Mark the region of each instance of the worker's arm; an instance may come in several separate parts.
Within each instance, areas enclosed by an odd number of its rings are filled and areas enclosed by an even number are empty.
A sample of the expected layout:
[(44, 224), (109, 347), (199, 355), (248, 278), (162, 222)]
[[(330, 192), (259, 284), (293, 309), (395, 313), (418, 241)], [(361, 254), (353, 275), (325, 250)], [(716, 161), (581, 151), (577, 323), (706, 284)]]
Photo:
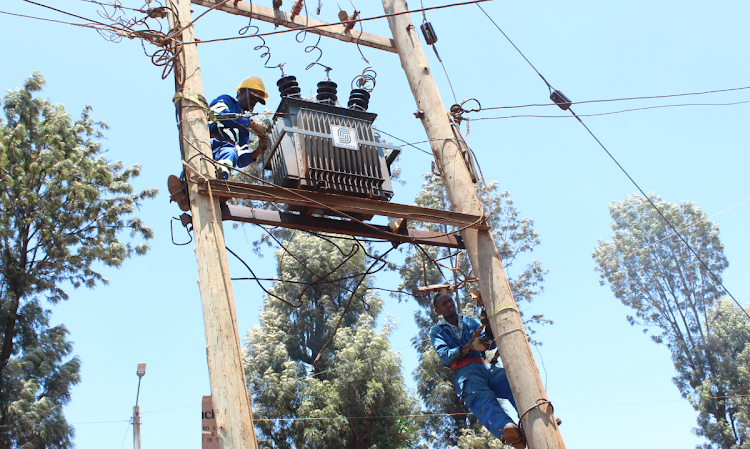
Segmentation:
[(449, 364), (455, 361), (461, 353), (461, 346), (454, 346), (455, 343), (447, 341), (440, 332), (440, 326), (436, 325), (431, 328), (430, 332), (430, 336), (432, 344), (441, 361), (445, 364)]

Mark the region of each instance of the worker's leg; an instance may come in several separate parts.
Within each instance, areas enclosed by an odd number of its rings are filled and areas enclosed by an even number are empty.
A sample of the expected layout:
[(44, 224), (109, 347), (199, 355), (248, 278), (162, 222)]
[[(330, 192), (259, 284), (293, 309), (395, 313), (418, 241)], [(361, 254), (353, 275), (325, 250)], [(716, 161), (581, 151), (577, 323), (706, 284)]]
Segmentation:
[(485, 365), (489, 372), (489, 386), (494, 392), (496, 397), (509, 400), (514, 409), (518, 412), (517, 407), (510, 388), (508, 380), (503, 368), (490, 365)]
[[(236, 148), (232, 143), (220, 141), (216, 139), (212, 139), (212, 155), (214, 160), (220, 164), (233, 168), (237, 167), (238, 157)], [(217, 165), (217, 170), (221, 175), (223, 179), (227, 179), (229, 175), (230, 170)]]
[(456, 384), (458, 389), (460, 382), (460, 391), (462, 399), (467, 406), (477, 417), (484, 426), (497, 438), (501, 438), (502, 434), (502, 430), (505, 425), (514, 422), (505, 412), (498, 401), (495, 392), (489, 387), (490, 375), (490, 371), (481, 364), (470, 364), (463, 368), (457, 370)]

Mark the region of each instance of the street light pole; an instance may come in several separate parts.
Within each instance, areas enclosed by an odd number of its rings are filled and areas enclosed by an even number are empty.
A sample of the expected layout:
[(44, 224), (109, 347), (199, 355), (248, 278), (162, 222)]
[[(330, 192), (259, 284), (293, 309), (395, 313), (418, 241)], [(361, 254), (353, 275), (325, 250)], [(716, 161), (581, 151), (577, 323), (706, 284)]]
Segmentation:
[(139, 378), (137, 394), (136, 400), (136, 404), (133, 408), (133, 415), (132, 419), (133, 427), (133, 439), (134, 449), (141, 449), (140, 420), (140, 416), (138, 402), (140, 389), (141, 379), (145, 375), (146, 369), (146, 363), (139, 363), (137, 367), (137, 374)]

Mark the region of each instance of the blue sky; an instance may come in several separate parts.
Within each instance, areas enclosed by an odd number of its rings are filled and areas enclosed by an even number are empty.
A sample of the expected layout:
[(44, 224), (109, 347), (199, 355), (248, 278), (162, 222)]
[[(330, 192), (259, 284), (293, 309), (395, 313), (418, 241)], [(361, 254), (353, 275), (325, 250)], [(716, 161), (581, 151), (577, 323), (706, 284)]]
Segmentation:
[[(32, 72), (39, 69), (49, 82), (42, 94), (76, 117), (85, 105), (93, 105), (93, 116), (111, 125), (104, 143), (109, 158), (144, 167), (137, 188), (158, 187), (162, 193), (138, 213), (156, 232), (149, 255), (127, 261), (120, 270), (103, 270), (111, 284), (91, 290), (70, 290), (71, 300), (53, 308), (53, 322), (66, 324), (83, 363), (81, 383), (65, 413), (76, 429), (77, 448), (116, 448), (132, 444), (128, 422), (137, 389), (136, 364), (149, 363), (140, 392), (143, 447), (200, 447), (200, 397), (210, 392), (193, 246), (173, 246), (170, 237), (170, 219), (180, 213), (166, 194), (166, 176), (180, 171), (171, 77), (164, 80), (136, 41), (108, 42), (91, 30), (0, 14), (0, 36), (4, 43), (0, 89), (17, 89)], [(537, 330), (543, 346), (533, 351), (557, 414), (564, 422), (561, 431), (568, 448), (626, 448), (646, 442), (655, 447), (693, 447), (702, 441), (691, 433), (696, 414), (670, 381), (674, 373), (668, 350), (625, 321), (628, 311), (598, 280), (591, 255), (598, 239), (611, 236), (607, 205), (637, 191), (582, 126), (571, 118), (510, 118), (470, 122), (469, 142), (486, 177), (510, 192), (523, 216), (532, 217), (543, 242), (533, 254), (549, 270), (543, 294), (524, 310), (547, 315), (555, 324)], [(496, 0), (482, 5), (553, 86), (575, 101), (675, 94), (750, 86), (747, 52), (749, 3), (738, 1), (593, 2), (509, 2)], [(681, 106), (583, 118), (589, 127), (646, 192), (655, 192), (669, 202), (694, 201), (718, 224), (729, 263), (723, 281), (737, 299), (747, 304), (750, 251), (746, 224), (750, 219), (747, 127), (750, 105)], [(484, 107), (550, 103), (546, 85), (475, 5), (428, 12), (439, 39), (437, 44), (459, 101), (476, 97)], [(268, 109), (276, 110), (278, 69), (264, 69), (257, 38), (198, 45), (206, 98), (233, 92), (240, 80), (249, 75), (262, 76), (269, 92)], [(369, 110), (378, 114), (376, 127), (410, 142), (425, 141), (424, 129), (412, 114), (416, 108), (396, 54), (362, 48), (378, 75)], [(303, 50), (315, 41), (311, 35), (300, 45), (291, 33), (267, 38), (272, 64), (285, 63), (286, 72), (298, 76), (303, 94), (311, 94), (324, 75), (320, 67), (304, 70), (317, 56)], [(351, 80), (367, 66), (354, 45), (323, 38), (321, 63), (327, 64), (343, 98)], [(573, 107), (581, 115), (660, 105), (750, 101), (750, 89), (725, 93), (654, 100), (586, 104)], [(225, 226), (226, 243), (265, 278), (276, 274), (272, 249), (262, 259), (252, 254), (251, 245), (263, 232), (251, 225), (237, 228)], [(385, 296), (385, 309), (402, 322), (391, 343), (401, 352), (409, 386), (417, 355), (405, 342), (416, 332), (411, 318), (415, 305)], [(396, 186), (394, 201), (411, 205), (431, 157), (406, 146), (400, 160), (406, 186)], [(241, 335), (257, 323), (263, 293), (254, 283), (237, 281), (233, 284)], [(236, 36), (247, 20), (213, 11), (195, 23), (199, 39)], [(0, 10), (60, 20), (76, 20), (19, 0), (5, 0)], [(469, 118), (517, 115), (564, 115), (555, 106), (482, 112)], [(96, 5), (78, 0), (56, 0), (55, 7), (97, 20)], [(447, 107), (453, 103), (450, 87), (432, 50), (424, 47)], [(379, 1), (358, 1), (363, 17), (383, 14)], [(338, 9), (334, 1), (324, 1), (320, 20), (333, 22)], [(365, 22), (365, 32), (390, 35), (386, 21)], [(390, 273), (377, 278), (379, 287), (395, 289), (399, 278)], [(242, 265), (230, 259), (233, 276), (248, 276)], [(181, 242), (185, 233), (175, 222), (175, 238)], [(123, 0), (125, 6), (140, 7), (139, 1)], [(265, 33), (274, 26), (257, 23)], [(448, 3), (425, 0), (425, 6)]]

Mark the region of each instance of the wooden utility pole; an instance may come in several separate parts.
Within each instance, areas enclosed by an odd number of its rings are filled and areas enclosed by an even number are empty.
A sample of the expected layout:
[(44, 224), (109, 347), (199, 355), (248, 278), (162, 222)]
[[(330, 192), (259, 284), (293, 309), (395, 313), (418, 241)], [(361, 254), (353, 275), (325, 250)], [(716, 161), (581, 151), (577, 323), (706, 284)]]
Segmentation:
[[(473, 268), (480, 281), (480, 288), (492, 329), (497, 339), (500, 354), (519, 413), (526, 413), (522, 423), (530, 449), (564, 449), (564, 444), (554, 419), (548, 399), (522, 325), (522, 321), (505, 275), (499, 253), (490, 231), (469, 228), (460, 232)], [(451, 126), (449, 115), (443, 104), (419, 39), (419, 34), (407, 14), (387, 17), (401, 62), (417, 104), (418, 110), (423, 111), (421, 119), (428, 137), (454, 212), (482, 216), (482, 206), (476, 193), (458, 140)], [(383, 0), (385, 14), (401, 13), (407, 11), (406, 0)]]
[(140, 426), (141, 422), (140, 419), (139, 406), (133, 406), (133, 415), (132, 419), (133, 429), (133, 444), (134, 449), (141, 449), (141, 439)]
[[(257, 449), (257, 443), (251, 415), (251, 404), (246, 385), (235, 309), (224, 239), (220, 206), (217, 198), (198, 193), (198, 185), (194, 182), (188, 182), (198, 271), (198, 281), (203, 311), (210, 382), (220, 447), (224, 449)], [(202, 95), (202, 83), (193, 27), (191, 23), (190, 0), (170, 0), (171, 5), (177, 12), (177, 17), (170, 17), (170, 26), (175, 39), (182, 44), (173, 68), (175, 73), (181, 146), (186, 178), (193, 180), (215, 178), (215, 167), (203, 158), (212, 156), (210, 144), (205, 101)]]

